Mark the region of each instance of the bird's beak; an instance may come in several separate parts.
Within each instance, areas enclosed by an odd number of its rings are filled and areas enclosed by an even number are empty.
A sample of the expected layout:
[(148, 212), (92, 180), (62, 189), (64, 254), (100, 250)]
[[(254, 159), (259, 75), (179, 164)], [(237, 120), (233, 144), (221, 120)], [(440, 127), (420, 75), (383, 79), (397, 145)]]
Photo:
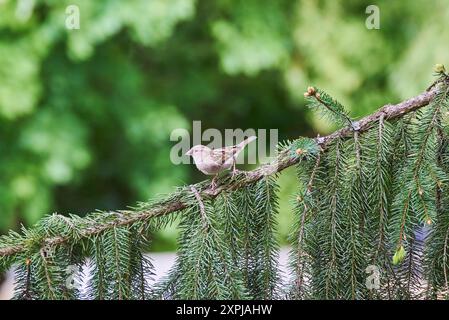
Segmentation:
[(185, 155), (190, 156), (192, 155), (192, 149), (188, 150), (185, 154)]

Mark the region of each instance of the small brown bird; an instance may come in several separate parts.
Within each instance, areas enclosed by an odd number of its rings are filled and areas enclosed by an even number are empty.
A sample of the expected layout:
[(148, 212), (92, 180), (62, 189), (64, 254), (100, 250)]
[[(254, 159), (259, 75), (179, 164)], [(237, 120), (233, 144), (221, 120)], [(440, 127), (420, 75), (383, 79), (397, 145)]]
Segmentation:
[(244, 148), (248, 144), (256, 139), (256, 136), (250, 136), (239, 144), (217, 149), (212, 149), (203, 145), (197, 145), (191, 148), (186, 154), (187, 155), (192, 156), (196, 166), (200, 171), (207, 175), (215, 175), (212, 181), (212, 187), (215, 187), (215, 181), (220, 172), (233, 168), (232, 173), (232, 178), (236, 172), (235, 165), (236, 159), (239, 154)]

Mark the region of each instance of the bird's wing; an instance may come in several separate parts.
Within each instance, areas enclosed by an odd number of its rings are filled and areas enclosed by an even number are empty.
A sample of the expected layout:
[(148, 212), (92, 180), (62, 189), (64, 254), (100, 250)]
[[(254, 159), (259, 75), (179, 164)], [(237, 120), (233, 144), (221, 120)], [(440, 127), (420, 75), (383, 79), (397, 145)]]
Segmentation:
[(228, 161), (230, 158), (234, 157), (238, 150), (239, 149), (235, 146), (229, 146), (231, 147), (226, 147), (218, 149), (212, 150), (211, 155), (211, 159), (212, 157), (213, 161), (221, 165)]
[(221, 165), (226, 164), (232, 163), (238, 155), (244, 148), (247, 144), (255, 140), (256, 138), (255, 136), (251, 136), (246, 139), (237, 145), (233, 146), (223, 147), (225, 148), (213, 149), (211, 151), (211, 157), (213, 161)]

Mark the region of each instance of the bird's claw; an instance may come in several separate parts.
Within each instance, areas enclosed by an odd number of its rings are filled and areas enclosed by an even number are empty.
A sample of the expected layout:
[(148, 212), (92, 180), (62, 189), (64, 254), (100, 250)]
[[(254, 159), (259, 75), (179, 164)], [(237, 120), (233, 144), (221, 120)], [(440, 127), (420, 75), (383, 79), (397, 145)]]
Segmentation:
[(244, 174), (246, 178), (248, 172), (247, 171), (235, 169), (235, 170), (232, 171), (231, 176), (231, 180), (232, 180), (238, 175)]

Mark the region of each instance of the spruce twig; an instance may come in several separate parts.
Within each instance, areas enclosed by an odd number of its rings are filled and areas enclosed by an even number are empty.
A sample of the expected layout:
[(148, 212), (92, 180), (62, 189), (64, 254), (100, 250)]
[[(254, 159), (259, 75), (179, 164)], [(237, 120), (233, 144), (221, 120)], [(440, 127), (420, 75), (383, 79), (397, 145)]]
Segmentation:
[(206, 212), (204, 204), (202, 199), (199, 193), (196, 188), (192, 185), (191, 184), (190, 188), (195, 197), (198, 202), (199, 207), (202, 221), (204, 229), (205, 228), (207, 228)]

